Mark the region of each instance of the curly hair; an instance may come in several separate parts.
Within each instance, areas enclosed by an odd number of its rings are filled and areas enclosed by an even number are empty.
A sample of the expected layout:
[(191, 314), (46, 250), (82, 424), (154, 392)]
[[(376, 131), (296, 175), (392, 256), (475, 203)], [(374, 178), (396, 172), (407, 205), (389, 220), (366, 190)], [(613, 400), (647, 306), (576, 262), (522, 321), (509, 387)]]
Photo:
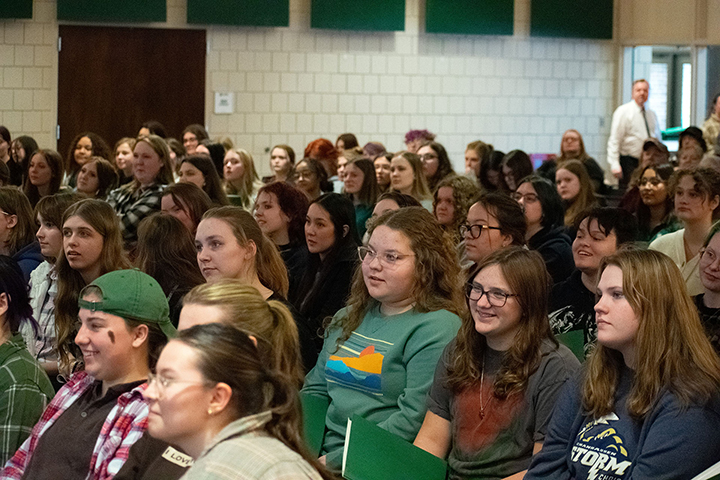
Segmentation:
[[(445, 309), (462, 317), (466, 311), (461, 286), (461, 271), (452, 242), (429, 212), (422, 207), (407, 207), (399, 210), (387, 212), (379, 217), (369, 230), (370, 238), (377, 227), (385, 226), (402, 234), (410, 241), (411, 249), (415, 256), (415, 270), (413, 276), (415, 280), (411, 293), (414, 303), (414, 310), (423, 313)], [(338, 325), (342, 330), (337, 342), (337, 348), (348, 339), (353, 331), (358, 328), (366, 314), (378, 301), (371, 297), (367, 288), (361, 268), (357, 268), (353, 278), (350, 296), (347, 303), (347, 316), (341, 318)]]
[(452, 189), (454, 207), (453, 220), (451, 225), (443, 226), (446, 231), (452, 235), (456, 243), (463, 240), (459, 233), (459, 226), (465, 222), (467, 217), (467, 213), (474, 200), (479, 195), (479, 188), (472, 180), (466, 177), (453, 175), (442, 180), (438, 183), (433, 196), (433, 213), (436, 214), (436, 209), (438, 202), (438, 193), (441, 188), (448, 187)]

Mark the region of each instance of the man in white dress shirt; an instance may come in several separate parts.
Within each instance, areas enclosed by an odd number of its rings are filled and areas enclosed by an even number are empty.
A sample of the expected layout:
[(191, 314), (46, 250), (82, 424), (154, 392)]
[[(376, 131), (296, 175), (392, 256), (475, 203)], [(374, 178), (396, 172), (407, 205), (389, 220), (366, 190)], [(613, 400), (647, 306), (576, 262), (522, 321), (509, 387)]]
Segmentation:
[(645, 140), (651, 137), (660, 139), (660, 133), (656, 113), (644, 107), (648, 98), (649, 86), (647, 80), (641, 79), (633, 82), (632, 95), (632, 100), (616, 109), (613, 115), (610, 135), (607, 145), (607, 160), (614, 176), (620, 180), (620, 189), (624, 192), (633, 170), (637, 167), (642, 151)]

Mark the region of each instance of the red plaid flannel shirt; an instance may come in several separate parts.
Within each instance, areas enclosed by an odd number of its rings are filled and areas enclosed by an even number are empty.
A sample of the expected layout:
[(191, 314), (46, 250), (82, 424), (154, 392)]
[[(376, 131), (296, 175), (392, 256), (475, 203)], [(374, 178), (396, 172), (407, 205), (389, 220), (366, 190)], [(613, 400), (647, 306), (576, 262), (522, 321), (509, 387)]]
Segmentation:
[[(148, 387), (146, 382), (130, 391), (119, 396), (116, 404), (109, 414), (104, 423), (94, 448), (87, 479), (98, 480), (109, 479), (115, 476), (127, 459), (130, 447), (140, 438), (146, 429), (149, 409), (141, 394)], [(40, 437), (64, 412), (71, 405), (91, 387), (95, 379), (85, 372), (79, 372), (71, 377), (67, 384), (63, 386), (46, 409), (27, 440), (23, 444), (0, 472), (0, 479), (21, 479)]]

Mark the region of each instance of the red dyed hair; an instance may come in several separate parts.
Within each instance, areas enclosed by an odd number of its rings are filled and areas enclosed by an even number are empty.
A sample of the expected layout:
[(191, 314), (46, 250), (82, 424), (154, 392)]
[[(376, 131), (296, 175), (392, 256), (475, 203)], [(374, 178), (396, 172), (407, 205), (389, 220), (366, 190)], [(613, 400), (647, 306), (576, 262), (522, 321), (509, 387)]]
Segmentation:
[(328, 177), (336, 176), (337, 172), (337, 164), (338, 154), (334, 146), (330, 140), (322, 138), (319, 138), (309, 143), (304, 152), (304, 157), (315, 159), (321, 164), (328, 174)]

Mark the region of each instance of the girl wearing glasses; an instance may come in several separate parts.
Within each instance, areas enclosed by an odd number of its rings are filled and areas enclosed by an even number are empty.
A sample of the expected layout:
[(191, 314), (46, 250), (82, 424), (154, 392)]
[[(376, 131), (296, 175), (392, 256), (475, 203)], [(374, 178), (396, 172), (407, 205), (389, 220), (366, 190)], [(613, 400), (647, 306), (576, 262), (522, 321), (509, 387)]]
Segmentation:
[(538, 251), (544, 259), (546, 267), (554, 284), (567, 279), (574, 270), (574, 265), (571, 245), (572, 241), (565, 231), (563, 224), (563, 211), (562, 200), (553, 184), (548, 180), (538, 175), (531, 175), (523, 179), (517, 189), (511, 195), (522, 207), (527, 223), (525, 238), (530, 249)]
[(659, 166), (647, 166), (642, 171), (638, 183), (639, 192), (641, 201), (636, 211), (636, 216), (638, 220), (639, 234), (638, 241), (650, 242), (662, 235), (675, 231), (682, 227), (673, 214), (673, 197), (669, 194), (668, 183), (674, 171), (672, 165), (666, 164)]
[(710, 231), (704, 245), (699, 262), (700, 278), (704, 292), (694, 297), (694, 301), (700, 315), (700, 319), (711, 342), (716, 351), (720, 354), (720, 263), (718, 259), (720, 255), (720, 222), (716, 222)]
[(589, 479), (692, 478), (718, 461), (720, 457), (720, 360), (705, 336), (691, 299), (686, 292), (682, 275), (671, 259), (661, 253), (648, 250), (625, 250), (602, 260), (596, 294), (598, 298), (595, 308), (599, 342), (585, 365), (584, 374), (569, 381), (558, 398), (542, 450), (534, 459), (525, 479)]
[(529, 465), (532, 455), (540, 450), (555, 401), (562, 385), (579, 368), (579, 362), (567, 347), (558, 344), (550, 332), (547, 315), (548, 278), (541, 255), (519, 247), (511, 247), (487, 257), (474, 271), (465, 289), (469, 314), (465, 314), (457, 338), (446, 347), (436, 369), (435, 376), (427, 401), (428, 412), (414, 444), (441, 458), (447, 458), (451, 479), (464, 478), (520, 478)]
[(460, 324), (459, 315), (464, 309), (459, 281), (459, 268), (451, 242), (429, 212), (420, 207), (409, 207), (383, 214), (371, 227), (368, 245), (359, 249), (362, 264), (356, 273), (347, 307), (336, 314), (328, 328), (324, 345), (316, 366), (306, 377), (303, 392), (327, 398), (330, 402), (326, 418), (326, 433), (321, 451), (329, 466), (339, 470), (345, 437), (347, 419), (355, 413), (410, 442), (416, 436), (425, 412), (425, 397), (432, 382), (432, 370), (445, 346), (456, 334)]
[(194, 458), (194, 463), (183, 477), (187, 479), (228, 478), (284, 478), (320, 480), (333, 478), (305, 450), (302, 439), (299, 401), (295, 384), (281, 373), (268, 367), (256, 346), (260, 342), (232, 326), (214, 323), (206, 325), (198, 325), (183, 331), (165, 347), (158, 361), (156, 376), (152, 376), (145, 396), (151, 404), (147, 430), (155, 437), (179, 447)]
[(433, 141), (424, 143), (419, 149), (417, 153), (421, 160), (423, 167), (423, 172), (427, 181), (430, 192), (434, 192), (439, 182), (451, 175), (455, 175), (453, 168), (446, 150), (442, 144)]
[(501, 193), (482, 194), (467, 212), (467, 224), (460, 226), (460, 233), (464, 238), (465, 255), (469, 261), (476, 263), (480, 262), (493, 252), (511, 245), (525, 245), (526, 222), (522, 210), (516, 201)]

